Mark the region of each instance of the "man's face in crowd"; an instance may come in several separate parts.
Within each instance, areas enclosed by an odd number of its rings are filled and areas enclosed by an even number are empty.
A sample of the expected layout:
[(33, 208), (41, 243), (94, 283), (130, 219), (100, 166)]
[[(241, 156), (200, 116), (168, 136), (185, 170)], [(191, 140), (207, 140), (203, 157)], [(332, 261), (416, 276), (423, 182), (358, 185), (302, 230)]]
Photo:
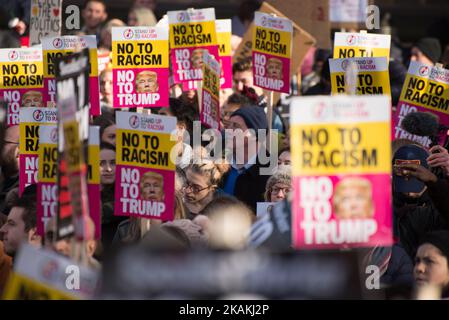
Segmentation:
[(105, 6), (100, 2), (92, 1), (87, 4), (86, 8), (82, 10), (82, 16), (87, 27), (90, 28), (97, 28), (100, 24), (106, 20), (107, 16)]
[(336, 216), (340, 219), (366, 218), (371, 216), (372, 209), (371, 206), (371, 200), (369, 191), (364, 188), (356, 186), (352, 186), (343, 188), (340, 192), (340, 200), (336, 207)]
[(416, 47), (412, 47), (411, 52), (411, 61), (417, 61), (417, 62), (433, 66), (435, 64), (425, 55), (424, 55), (422, 51)]
[(114, 124), (115, 125), (108, 126), (103, 132), (101, 139), (103, 141), (111, 144), (115, 146), (116, 142), (116, 125)]
[(158, 88), (157, 78), (154, 74), (144, 73), (142, 74), (138, 74), (136, 81), (136, 92), (141, 93), (153, 93), (157, 92)]
[(238, 104), (227, 103), (223, 106), (222, 113), (222, 118), (223, 124), (225, 129), (230, 129), (230, 116), (231, 116), (233, 112), (237, 111), (240, 107)]
[(449, 284), (449, 268), (447, 259), (438, 248), (431, 244), (425, 243), (419, 247), (415, 259), (414, 276), (417, 286), (429, 285), (430, 284), (445, 287)]
[(102, 149), (100, 152), (100, 181), (102, 185), (114, 184), (115, 180), (116, 156), (116, 154), (113, 150), (107, 149)]
[(277, 60), (272, 59), (268, 59), (267, 65), (266, 67), (267, 73), (267, 77), (272, 79), (281, 80), (283, 75), (282, 74), (282, 63)]
[(233, 89), (240, 92), (242, 91), (244, 86), (251, 87), (254, 89), (259, 96), (263, 94), (263, 90), (260, 88), (256, 86), (254, 86), (253, 79), (253, 73), (250, 69), (245, 71), (238, 71), (234, 72), (233, 77)]
[(40, 92), (32, 91), (24, 94), (24, 95), (22, 98), (22, 106), (25, 107), (43, 107), (43, 98), (41, 93)]
[(13, 207), (9, 213), (7, 221), (0, 230), (3, 238), (4, 249), (7, 254), (13, 257), (22, 243), (28, 242), (29, 238), (29, 232), (25, 232), (25, 224), (22, 218), (23, 213), (25, 209), (20, 207)]
[(3, 173), (7, 176), (12, 176), (17, 174), (19, 169), (19, 126), (18, 125), (7, 128), (5, 133), (3, 149), (1, 151), (1, 160), (0, 165), (1, 163)]
[(163, 187), (163, 182), (156, 178), (152, 177), (148, 177), (146, 178), (145, 178), (142, 185), (141, 194), (141, 198), (144, 200), (158, 201), (162, 201), (164, 196)]

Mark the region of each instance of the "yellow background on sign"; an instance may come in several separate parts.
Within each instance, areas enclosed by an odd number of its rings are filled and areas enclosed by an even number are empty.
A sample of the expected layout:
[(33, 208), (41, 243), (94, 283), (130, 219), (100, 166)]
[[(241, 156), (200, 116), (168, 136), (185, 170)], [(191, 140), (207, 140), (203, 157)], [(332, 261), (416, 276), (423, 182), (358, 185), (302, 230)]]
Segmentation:
[[(373, 81), (371, 85), (367, 86), (368, 85), (360, 86), (358, 84), (359, 80), (357, 78), (357, 87), (379, 87), (379, 86), (383, 88), (383, 94), (387, 95), (391, 95), (391, 91), (390, 87), (388, 71), (377, 71), (373, 72), (359, 72), (358, 75), (364, 75), (368, 74), (372, 76)], [(341, 87), (345, 88), (346, 93), (346, 86), (337, 86), (337, 76), (345, 76), (345, 73), (341, 73), (331, 73), (331, 80), (332, 94), (340, 93), (337, 90), (337, 88)], [(356, 94), (363, 94), (358, 91), (356, 91)], [(345, 78), (345, 85), (347, 85), (346, 80)]]
[[(170, 153), (177, 141), (170, 141), (170, 134), (166, 133), (145, 132), (133, 130), (129, 130), (117, 129), (116, 142), (117, 149), (116, 158), (117, 159), (116, 164), (119, 165), (138, 166), (144, 168), (151, 168), (167, 170), (175, 170), (175, 164), (171, 162)], [(168, 153), (168, 166), (155, 165), (148, 163), (141, 163), (136, 161), (132, 162), (122, 161), (123, 148), (128, 148), (132, 154), (133, 150), (153, 151), (153, 149), (151, 147), (151, 138), (148, 138), (148, 148), (145, 148), (145, 140), (144, 135), (149, 136), (157, 136), (159, 139), (159, 148), (155, 151)], [(122, 133), (131, 134), (137, 134), (139, 137), (139, 143), (138, 147), (124, 147), (122, 137)]]
[[(64, 55), (68, 55), (74, 52), (75, 51), (69, 50), (45, 50), (43, 51), (44, 69), (44, 78), (54, 78), (56, 74), (50, 74), (49, 71), (48, 64), (49, 66), (48, 59), (48, 55), (49, 55), (60, 52)], [(91, 68), (90, 67), (89, 77), (98, 76), (98, 60), (97, 49), (89, 49), (89, 60)]]
[[(0, 89), (3, 89), (8, 88), (4, 86), (3, 75), (7, 75), (12, 76), (14, 75), (12, 74), (8, 74), (4, 73), (4, 69), (3, 71), (4, 66), (9, 68), (10, 69), (12, 65), (17, 65), (19, 69), (17, 74), (13, 76), (25, 76), (30, 77), (28, 76), (33, 76), (37, 78), (38, 76), (42, 76), (43, 72), (43, 63), (41, 62), (19, 62), (17, 63), (0, 63)], [(8, 86), (9, 89), (10, 88), (43, 88), (43, 80), (41, 84), (42, 85), (30, 85), (22, 86), (20, 85), (12, 87)], [(30, 68), (29, 66), (34, 64), (36, 67), (36, 72), (33, 74), (30, 73)], [(24, 65), (28, 65), (27, 69), (29, 73), (25, 73), (25, 69)]]
[(211, 95), (217, 99), (218, 99), (219, 92), (220, 88), (220, 77), (221, 76), (216, 73), (210, 68), (209, 68), (207, 64), (203, 64), (203, 79), (202, 81), (203, 89), (207, 90)]
[[(27, 127), (31, 128), (33, 132), (36, 130), (40, 130), (35, 128), (40, 126), (37, 122), (36, 124), (30, 123), (20, 123), (19, 126), (20, 135), (20, 139), (19, 146), (20, 154), (37, 155), (39, 151), (36, 151), (26, 150), (26, 127)], [(33, 139), (33, 144), (34, 146), (37, 142), (38, 144), (39, 137), (37, 133), (33, 138), (27, 138), (29, 139)]]
[[(139, 48), (137, 41), (114, 41), (112, 44), (112, 63), (115, 68), (123, 69), (146, 68), (144, 67), (159, 68), (169, 68), (169, 49), (168, 40), (154, 40), (150, 41), (139, 41), (144, 44), (150, 42), (152, 45), (152, 52), (148, 54), (143, 50), (141, 54)], [(127, 44), (125, 43), (132, 44), (133, 48), (133, 54), (119, 54), (122, 55), (138, 56), (141, 55), (152, 55), (156, 56), (160, 54), (161, 56), (161, 64), (147, 65), (149, 64), (136, 65), (132, 64), (124, 65), (118, 65), (118, 44)], [(142, 46), (144, 50), (145, 46)]]
[(16, 273), (11, 273), (6, 287), (3, 299), (8, 300), (22, 300), (26, 299), (33, 300), (73, 300), (77, 298), (66, 293), (50, 287), (46, 285)]
[[(290, 58), (291, 56), (291, 45), (292, 33), (288, 32), (275, 30), (267, 28), (256, 26), (253, 35), (253, 51), (258, 52), (260, 52), (272, 55), (281, 57)], [(286, 45), (286, 54), (274, 53), (256, 48), (256, 39), (260, 38), (258, 36), (257, 38), (257, 33), (258, 29), (260, 31), (265, 31), (267, 36), (264, 42), (269, 42), (279, 44)], [(280, 40), (278, 41), (274, 41), (274, 35), (272, 41), (270, 41), (270, 32), (275, 33), (275, 32), (280, 34)]]
[[(390, 53), (390, 49), (388, 48), (374, 48), (359, 46), (335, 46), (334, 48), (333, 57), (336, 58), (342, 58), (361, 57), (387, 57), (387, 62), (389, 59)], [(350, 49), (354, 49), (355, 55), (350, 57), (351, 56), (348, 56), (340, 55), (340, 50), (348, 50)], [(360, 50), (360, 49), (365, 50), (366, 50), (365, 54), (362, 56)], [(372, 53), (368, 54), (367, 53), (368, 51)]]
[(222, 33), (217, 33), (217, 41), (219, 45), (220, 46), (224, 45), (224, 51), (219, 53), (220, 56), (231, 56), (231, 35), (233, 35), (229, 32), (224, 32)]
[[(391, 131), (389, 123), (381, 122), (372, 122), (374, 123), (350, 124), (327, 124), (319, 125), (315, 124), (311, 125), (293, 125), (291, 129), (292, 163), (292, 172), (294, 176), (313, 175), (363, 174), (380, 173), (391, 173), (390, 140)], [(301, 156), (303, 152), (312, 152), (312, 159), (317, 159), (319, 153), (323, 150), (328, 160), (330, 152), (334, 150), (342, 151), (359, 150), (365, 149), (370, 150), (374, 148), (377, 150), (377, 165), (373, 166), (365, 165), (361, 165), (356, 167), (346, 166), (339, 167), (327, 166), (321, 166), (313, 168), (305, 167)], [(308, 134), (312, 129), (315, 133), (320, 129), (326, 129), (328, 133), (328, 143), (322, 147), (314, 141), (313, 147), (305, 140), (303, 146), (303, 129)], [(350, 143), (348, 129), (345, 133), (345, 145), (342, 145), (339, 128), (343, 128), (347, 129), (354, 128), (358, 128), (361, 133), (361, 142), (355, 147)]]
[[(177, 48), (186, 48), (191, 47), (202, 46), (217, 45), (217, 36), (215, 30), (216, 26), (215, 25), (215, 21), (209, 21), (205, 22), (187, 23), (170, 24), (170, 30), (169, 34), (170, 40), (170, 46), (172, 49)], [(183, 44), (175, 45), (174, 38), (175, 34), (174, 33), (174, 28), (182, 25), (186, 26), (186, 31), (185, 35), (195, 35), (200, 34), (195, 32), (195, 27), (193, 27), (194, 33), (189, 25), (202, 25), (202, 34), (211, 34), (211, 43), (203, 43), (195, 45)], [(181, 34), (177, 34), (177, 36), (182, 36)]]
[(89, 184), (99, 184), (100, 182), (100, 150), (99, 145), (89, 145), (88, 150), (88, 164), (92, 169), (92, 175), (88, 181)]
[[(39, 182), (48, 183), (55, 183), (57, 182), (57, 178), (56, 174), (53, 178), (49, 178), (43, 177), (43, 169), (44, 163), (49, 165), (50, 166), (56, 165), (56, 162), (53, 162), (51, 156), (49, 161), (47, 158), (46, 161), (42, 161), (42, 160), (38, 161), (38, 180)], [(39, 146), (39, 159), (44, 159), (44, 150), (48, 150), (51, 155), (57, 148), (57, 144), (45, 144), (41, 143)]]
[[(412, 96), (419, 92), (420, 96), (425, 93), (429, 94), (430, 88), (429, 83), (435, 84), (431, 96), (434, 97), (443, 98), (449, 101), (449, 85), (441, 82), (431, 81), (428, 79), (423, 78), (414, 76), (408, 74), (404, 83), (403, 88), (401, 92), (400, 101), (408, 102), (408, 103), (428, 109), (433, 110), (447, 114), (449, 114), (449, 109), (447, 110), (442, 109), (433, 107), (419, 102), (410, 100), (405, 98), (405, 94), (411, 80), (417, 80), (415, 81), (422, 80), (425, 84), (423, 90), (418, 90), (418, 88), (412, 88), (410, 85), (410, 89), (413, 90)], [(435, 89), (437, 85), (444, 87), (443, 95), (439, 96), (435, 93)]]

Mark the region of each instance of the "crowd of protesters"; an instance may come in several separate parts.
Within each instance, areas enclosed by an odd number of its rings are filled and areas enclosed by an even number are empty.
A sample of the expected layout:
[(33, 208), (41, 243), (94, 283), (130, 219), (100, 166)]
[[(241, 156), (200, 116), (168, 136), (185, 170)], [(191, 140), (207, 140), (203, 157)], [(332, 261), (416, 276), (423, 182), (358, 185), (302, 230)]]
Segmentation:
[[(199, 109), (196, 91), (181, 92), (177, 97), (171, 97), (167, 108), (152, 108), (151, 113), (176, 117), (178, 135), (175, 190), (164, 190), (175, 194), (175, 221), (153, 220), (143, 229), (140, 218), (114, 216), (116, 143), (116, 123), (115, 110), (112, 105), (112, 70), (109, 64), (99, 75), (100, 92), (91, 94), (100, 94), (102, 114), (91, 121), (100, 128), (101, 227), (102, 241), (88, 241), (85, 248), (92, 268), (99, 269), (105, 256), (123, 245), (139, 242), (154, 230), (166, 233), (187, 248), (200, 247), (223, 247), (233, 249), (246, 248), (252, 225), (257, 226), (256, 206), (258, 202), (290, 203), (292, 194), (290, 142), (287, 122), (275, 106), (271, 128), (277, 129), (278, 149), (274, 151), (278, 163), (270, 176), (259, 173), (265, 165), (260, 162), (258, 149), (263, 147), (258, 137), (250, 134), (243, 141), (225, 141), (224, 145), (234, 156), (237, 150), (244, 150), (242, 159), (228, 163), (217, 163), (205, 156), (200, 163), (191, 160), (206, 151), (200, 146), (195, 146), (184, 137), (193, 135), (193, 122), (199, 120)], [(436, 146), (429, 150), (415, 142), (402, 139), (393, 143), (393, 159), (420, 160), (420, 165), (410, 164), (392, 172), (393, 190), (393, 220), (395, 244), (391, 247), (375, 247), (367, 253), (367, 261), (380, 267), (382, 284), (387, 286), (402, 285), (419, 286), (433, 283), (441, 288), (443, 297), (449, 297), (449, 153), (444, 147)], [(19, 162), (19, 126), (7, 127), (3, 122), (0, 129), (0, 228), (0, 294), (14, 265), (14, 258), (22, 242), (53, 250), (67, 257), (71, 256), (70, 240), (54, 241), (55, 219), (49, 220), (43, 239), (36, 234), (36, 187), (30, 185), (19, 198), (18, 192)], [(254, 87), (251, 60), (247, 59), (234, 64), (232, 68), (234, 86), (232, 90), (222, 90), (220, 98), (222, 129), (249, 131), (269, 128), (267, 117), (267, 98), (260, 88)], [(104, 0), (87, 0), (82, 9), (83, 26), (76, 34), (96, 34), (100, 53), (111, 56), (111, 28), (115, 26), (154, 26), (160, 17), (156, 13), (156, 1), (135, 0), (129, 9), (127, 22), (108, 16), (108, 9)], [(407, 61), (414, 60), (431, 65), (440, 62), (447, 55), (436, 37), (417, 40), (410, 50), (401, 49), (399, 40), (393, 42), (389, 68), (392, 93), (392, 109), (397, 104), (407, 70)], [(0, 8), (0, 48), (20, 47), (20, 36), (26, 34), (30, 1), (5, 1)], [(330, 95), (331, 90), (329, 66), (330, 50), (313, 48), (309, 55), (311, 68), (302, 74), (301, 95)], [(243, 1), (238, 15), (233, 17), (233, 50), (237, 47), (257, 8), (257, 1)], [(146, 192), (155, 198), (164, 186), (153, 183)], [(255, 151), (247, 146), (252, 141), (257, 147)], [(442, 168), (442, 174), (435, 174), (435, 168)], [(16, 18), (15, 24), (2, 23)]]

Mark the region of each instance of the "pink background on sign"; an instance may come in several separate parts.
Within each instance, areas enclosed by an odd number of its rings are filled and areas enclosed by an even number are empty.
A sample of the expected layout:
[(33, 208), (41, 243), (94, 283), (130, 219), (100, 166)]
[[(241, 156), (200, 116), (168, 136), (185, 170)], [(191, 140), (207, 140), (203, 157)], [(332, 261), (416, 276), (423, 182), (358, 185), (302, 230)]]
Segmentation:
[(26, 159), (36, 159), (32, 161), (36, 161), (38, 159), (38, 155), (26, 154), (20, 154), (19, 157), (19, 163), (20, 167), (19, 174), (19, 194), (21, 195), (26, 186), (37, 183), (37, 182), (34, 178), (35, 173), (38, 172), (38, 167), (36, 166), (35, 170), (27, 170), (29, 171), (33, 171), (31, 180), (28, 180), (28, 176), (25, 172), (25, 169)]
[[(88, 82), (89, 80), (89, 86), (90, 108), (90, 112), (89, 110), (90, 115), (101, 115), (100, 102), (99, 79), (97, 76), (90, 76)], [(44, 89), (48, 96), (48, 101), (56, 101), (57, 97), (56, 96), (56, 91), (50, 91), (50, 87), (49, 82), (53, 81), (55, 84), (55, 90), (56, 88), (56, 78), (44, 78)], [(51, 99), (51, 94), (54, 93), (54, 99)]]
[[(396, 111), (392, 116), (393, 117), (392, 122), (393, 123), (392, 128), (392, 134), (391, 138), (392, 140), (401, 138), (400, 129), (397, 134), (396, 129), (400, 128), (401, 117), (403, 118), (405, 115), (411, 112), (430, 112), (438, 116), (440, 120), (440, 124), (445, 124), (443, 125), (449, 126), (449, 115), (443, 113), (419, 106), (414, 105), (407, 102), (399, 101), (397, 106)], [(444, 144), (445, 135), (444, 132), (439, 136), (440, 140), (440, 145)], [(412, 137), (408, 136), (406, 138), (416, 141), (416, 136)], [(416, 107), (416, 110), (412, 109)]]
[[(283, 86), (279, 90), (271, 89), (267, 87), (260, 87), (268, 90), (286, 93), (290, 93), (290, 79), (289, 75), (290, 71), (290, 59), (282, 57), (280, 57), (268, 54), (255, 51), (252, 52), (253, 70), (253, 75), (256, 75), (255, 64), (255, 54), (263, 55), (266, 56), (266, 61), (271, 58), (275, 58), (281, 60), (283, 66), (282, 71), (283, 69), (282, 75), (283, 73), (282, 79), (284, 82)], [(256, 85), (256, 80), (254, 77), (254, 85)], [(265, 72), (264, 78), (266, 78), (267, 74)], [(267, 62), (264, 67), (266, 68), (267, 64)]]
[[(292, 217), (292, 238), (294, 247), (298, 249), (329, 249), (345, 247), (359, 247), (388, 246), (392, 244), (392, 218), (391, 185), (391, 179), (389, 174), (374, 174), (372, 175), (356, 175), (350, 176), (346, 175), (338, 176), (329, 176), (332, 182), (334, 190), (337, 182), (345, 178), (354, 177), (358, 177), (367, 179), (371, 182), (372, 188), (372, 196), (375, 212), (374, 217), (377, 222), (377, 232), (371, 236), (367, 243), (327, 244), (305, 244), (304, 237), (304, 230), (300, 228), (300, 223), (304, 216), (304, 209), (300, 208), (299, 204), (301, 192), (300, 187), (300, 180), (303, 178), (318, 178), (318, 176), (302, 177), (293, 177), (294, 195)], [(333, 212), (329, 221), (336, 220)], [(332, 205), (332, 195), (329, 201)]]
[[(140, 216), (143, 218), (147, 218), (156, 219), (164, 221), (172, 221), (174, 218), (174, 178), (175, 174), (174, 171), (153, 169), (129, 166), (117, 165), (116, 168), (116, 176), (115, 203), (114, 215), (119, 216), (134, 216), (138, 217), (141, 215), (130, 214), (122, 211), (122, 204), (120, 200), (122, 194), (121, 181), (121, 172), (122, 168), (137, 169), (140, 174), (140, 179), (142, 175), (148, 171), (152, 171), (158, 173), (162, 175), (164, 179), (164, 190), (165, 196), (164, 200), (165, 206), (165, 210), (160, 217), (153, 217), (146, 215)], [(140, 189), (139, 194), (137, 199), (140, 199)]]
[(19, 116), (22, 97), (25, 92), (30, 91), (37, 91), (41, 93), (43, 97), (44, 108), (46, 105), (47, 101), (51, 100), (50, 99), (45, 88), (27, 88), (25, 89), (4, 89), (0, 90), (0, 98), (3, 99), (6, 92), (18, 91), (20, 96), (19, 103), (19, 108), (17, 112), (13, 112), (11, 108), (11, 106), (8, 102), (7, 122), (8, 126), (17, 125), (19, 124)]
[[(131, 107), (163, 107), (168, 106), (169, 102), (169, 88), (168, 84), (169, 70), (165, 68), (137, 68), (133, 69), (113, 69), (113, 104), (114, 108)], [(149, 104), (141, 105), (137, 106), (132, 104), (128, 105), (125, 104), (121, 105), (119, 103), (119, 99), (117, 95), (119, 92), (119, 88), (117, 84), (117, 71), (127, 71), (129, 70), (134, 72), (133, 89), (132, 94), (136, 94), (135, 89), (135, 79), (138, 72), (145, 71), (152, 71), (157, 73), (158, 75), (159, 90), (158, 91), (160, 98), (155, 104)]]
[[(89, 214), (94, 223), (95, 227), (95, 239), (101, 239), (101, 203), (100, 184), (88, 184), (89, 210)], [(42, 196), (43, 186), (53, 186), (57, 183), (43, 183), (39, 182), (37, 185), (37, 232), (39, 236), (44, 236), (44, 225), (42, 219), (44, 216), (44, 208), (42, 205)], [(58, 202), (56, 200), (54, 203)]]
[[(171, 49), (170, 52), (170, 60), (172, 68), (173, 74), (173, 79), (175, 84), (182, 82), (186, 82), (190, 80), (201, 80), (203, 79), (198, 77), (191, 79), (187, 79), (181, 80), (178, 73), (178, 65), (176, 61), (176, 51), (180, 51), (187, 50), (189, 51), (189, 57), (190, 58), (186, 59), (190, 61), (190, 59), (192, 52), (196, 49), (207, 49), (209, 52), (209, 54), (213, 55), (218, 62), (219, 58), (219, 54), (218, 45), (213, 45), (215, 46), (200, 46), (196, 47), (184, 48)], [(192, 67), (191, 63), (189, 67)], [(192, 69), (190, 70), (194, 70), (196, 69)]]
[[(216, 103), (217, 109), (217, 114), (215, 119), (213, 120), (217, 121), (217, 125), (219, 125), (215, 128), (212, 129), (215, 129), (220, 130), (220, 108), (218, 99), (216, 99), (209, 93), (205, 91), (207, 90), (203, 90), (202, 93), (202, 103), (204, 104), (205, 94), (209, 94), (211, 97), (211, 101), (213, 101)], [(201, 109), (200, 120), (203, 125), (209, 128), (213, 128), (212, 127), (207, 121), (206, 123), (205, 114), (205, 110), (204, 105), (203, 105)], [(212, 105), (211, 108), (212, 110)]]
[[(233, 83), (232, 78), (232, 57), (230, 56), (222, 56), (220, 57), (222, 72), (220, 81), (221, 85), (220, 87), (221, 89), (232, 88)], [(221, 82), (224, 81), (223, 83)]]

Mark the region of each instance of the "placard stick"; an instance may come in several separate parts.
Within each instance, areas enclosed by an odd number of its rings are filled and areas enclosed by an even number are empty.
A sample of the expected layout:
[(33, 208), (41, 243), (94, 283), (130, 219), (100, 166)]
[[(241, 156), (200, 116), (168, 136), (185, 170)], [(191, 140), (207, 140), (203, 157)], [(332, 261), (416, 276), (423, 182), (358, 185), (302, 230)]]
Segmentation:
[(196, 80), (195, 82), (197, 89), (197, 93), (198, 101), (199, 111), (201, 112), (202, 95), (202, 80)]
[(273, 98), (274, 92), (272, 91), (270, 91), (268, 107), (267, 113), (268, 127), (268, 135), (269, 137), (267, 141), (267, 147), (271, 154), (271, 145), (272, 133), (271, 135), (272, 127), (273, 109)]

